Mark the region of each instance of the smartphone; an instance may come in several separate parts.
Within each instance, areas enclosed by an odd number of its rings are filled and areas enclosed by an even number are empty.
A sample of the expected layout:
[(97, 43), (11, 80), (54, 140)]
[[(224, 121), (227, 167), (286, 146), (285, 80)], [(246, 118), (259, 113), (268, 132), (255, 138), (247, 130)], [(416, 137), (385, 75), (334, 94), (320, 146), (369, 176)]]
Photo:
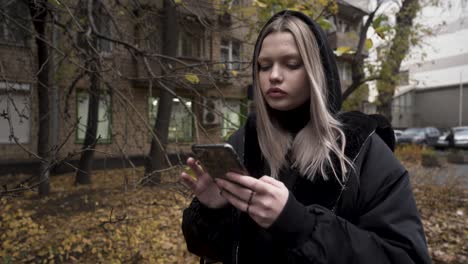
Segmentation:
[(213, 178), (218, 178), (216, 177), (224, 178), (227, 172), (234, 172), (246, 175), (247, 171), (243, 164), (241, 160), (234, 149), (231, 145), (226, 143), (227, 144), (196, 144), (192, 145), (192, 151), (201, 164), (203, 169)]

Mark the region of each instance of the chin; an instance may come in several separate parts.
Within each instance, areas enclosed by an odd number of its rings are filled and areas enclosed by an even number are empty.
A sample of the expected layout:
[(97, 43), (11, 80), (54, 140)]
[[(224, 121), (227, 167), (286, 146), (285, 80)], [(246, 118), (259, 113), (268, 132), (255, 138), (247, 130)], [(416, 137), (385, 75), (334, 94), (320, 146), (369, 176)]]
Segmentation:
[(287, 111), (292, 110), (298, 107), (299, 105), (277, 102), (268, 102), (268, 104), (272, 109), (280, 111)]

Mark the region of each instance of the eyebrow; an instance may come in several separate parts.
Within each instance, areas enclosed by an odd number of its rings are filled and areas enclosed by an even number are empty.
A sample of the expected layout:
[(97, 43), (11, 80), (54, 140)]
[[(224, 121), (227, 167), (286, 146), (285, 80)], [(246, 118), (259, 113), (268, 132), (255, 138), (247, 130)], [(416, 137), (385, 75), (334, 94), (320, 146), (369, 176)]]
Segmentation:
[[(284, 55), (278, 56), (282, 59), (302, 59), (302, 58), (299, 53), (289, 53)], [(270, 60), (271, 56), (259, 56), (257, 60), (257, 61), (261, 61)]]

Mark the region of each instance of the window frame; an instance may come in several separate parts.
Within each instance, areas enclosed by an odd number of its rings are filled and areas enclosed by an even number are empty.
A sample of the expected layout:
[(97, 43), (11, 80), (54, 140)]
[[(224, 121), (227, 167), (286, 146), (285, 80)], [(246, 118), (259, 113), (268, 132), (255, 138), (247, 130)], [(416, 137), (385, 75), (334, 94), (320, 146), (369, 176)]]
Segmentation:
[[(97, 144), (111, 144), (113, 139), (112, 134), (112, 124), (113, 122), (112, 117), (113, 111), (112, 98), (111, 94), (105, 91), (101, 91), (100, 96), (104, 95), (109, 97), (109, 101), (108, 104), (109, 106), (107, 110), (108, 114), (108, 138), (101, 138), (97, 140)], [(86, 134), (87, 120), (87, 115), (86, 118), (86, 126), (79, 121), (75, 130), (75, 144), (83, 144), (85, 139)], [(88, 98), (87, 100), (88, 102), (87, 107), (89, 107), (89, 92), (82, 90), (78, 90), (76, 93), (75, 103), (76, 101), (76, 119), (78, 122), (79, 116), (79, 94), (86, 94)], [(84, 137), (80, 140), (78, 131), (82, 125), (84, 128)], [(98, 109), (98, 130), (99, 128), (99, 106), (102, 101), (100, 97)], [(86, 115), (88, 114), (89, 108), (86, 111)], [(95, 135), (99, 137), (99, 134)]]
[[(93, 15), (96, 22), (96, 27), (99, 33), (107, 37), (112, 38), (113, 32), (113, 23), (111, 17), (107, 12), (106, 8), (105, 8), (103, 3), (99, 1), (94, 1), (93, 6)], [(109, 40), (104, 39), (100, 37), (96, 36), (96, 47), (101, 55), (108, 56), (112, 54), (113, 50), (113, 42)], [(104, 43), (108, 43), (109, 47), (107, 51), (102, 49)]]
[[(190, 109), (194, 114), (194, 99), (190, 97), (181, 97), (185, 102), (180, 102), (179, 98), (173, 98), (173, 103), (171, 113), (171, 119), (169, 123), (168, 140), (169, 143), (184, 143), (193, 142), (194, 136), (194, 128), (195, 124), (193, 115), (191, 113), (187, 112), (191, 119), (190, 120), (191, 122), (190, 135), (189, 137), (177, 138), (177, 135), (175, 138), (171, 138), (170, 135), (171, 124), (173, 121), (174, 105), (179, 99), (178, 103), (185, 103), (190, 102)], [(155, 96), (153, 97), (148, 97), (148, 123), (153, 130), (154, 126), (154, 122), (156, 121), (158, 104), (154, 105), (153, 102), (156, 98), (159, 102), (159, 96)], [(152, 133), (150, 133), (149, 139), (152, 140)], [(156, 109), (155, 112), (151, 110)], [(186, 111), (185, 108), (182, 109)]]
[[(32, 141), (31, 135), (32, 131), (32, 124), (31, 120), (32, 116), (32, 111), (31, 102), (32, 104), (31, 95), (31, 84), (25, 83), (13, 83), (1, 81), (0, 84), (0, 96), (4, 94), (9, 95), (7, 94), (19, 95), (23, 95), (27, 100), (26, 104), (24, 104), (27, 108), (29, 117), (26, 119), (28, 122), (28, 129), (25, 141), (20, 139), (22, 138), (18, 138), (18, 143), (23, 144), (30, 144)], [(4, 141), (0, 137), (0, 145), (12, 145), (17, 143), (13, 141), (8, 138), (8, 140)], [(12, 129), (8, 123), (8, 130)], [(12, 91), (8, 90), (12, 89)]]
[[(222, 38), (221, 40), (220, 47), (220, 51), (221, 57), (220, 55), (221, 62), (225, 65), (225, 69), (228, 70), (240, 70), (241, 66), (240, 62), (233, 62), (233, 61), (240, 61), (242, 56), (242, 45), (241, 41), (238, 40), (233, 38)], [(239, 49), (238, 52), (238, 59), (234, 60), (233, 55), (234, 52), (233, 43), (238, 44)], [(228, 60), (224, 61), (222, 57), (223, 51), (223, 50), (227, 50)], [(223, 44), (223, 42), (227, 42), (227, 45)]]
[[(177, 38), (177, 57), (193, 59), (202, 60), (208, 59), (210, 51), (205, 50), (208, 42), (209, 44), (209, 39), (207, 35), (206, 31), (201, 32), (202, 37), (197, 37), (197, 35), (188, 32), (184, 30), (179, 30)], [(190, 54), (184, 54), (184, 47), (185, 41), (191, 44), (190, 50)], [(198, 44), (198, 49), (197, 54), (194, 54), (194, 49)]]
[[(9, 45), (17, 47), (29, 48), (31, 43), (30, 44), (30, 39), (28, 32), (17, 25), (8, 18), (0, 14), (0, 44), (5, 45)], [(6, 14), (24, 27), (29, 28), (30, 16), (29, 12), (26, 11), (24, 14), (19, 13), (24, 10), (28, 10), (22, 1), (11, 1), (10, 4), (5, 6), (1, 5), (0, 7), (4, 9)], [(25, 14), (28, 18), (23, 18)], [(18, 34), (21, 34), (18, 39)]]
[[(243, 126), (246, 120), (247, 113), (248, 107), (248, 99), (240, 99), (230, 98), (225, 100), (224, 104), (223, 102), (222, 113), (223, 115), (221, 124), (220, 129), (221, 137), (225, 140), (226, 140), (238, 129)], [(231, 102), (238, 102), (239, 104), (239, 127), (232, 132), (233, 133), (228, 133), (224, 134), (224, 131), (229, 129), (225, 126), (226, 119), (225, 114), (225, 109), (229, 108), (225, 106), (229, 103), (233, 103)]]

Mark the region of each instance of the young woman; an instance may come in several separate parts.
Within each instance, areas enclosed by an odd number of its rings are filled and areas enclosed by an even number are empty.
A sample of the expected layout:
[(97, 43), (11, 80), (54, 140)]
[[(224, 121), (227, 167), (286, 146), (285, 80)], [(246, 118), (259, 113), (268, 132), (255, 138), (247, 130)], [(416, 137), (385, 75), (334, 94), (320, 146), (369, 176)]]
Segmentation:
[(192, 189), (196, 197), (184, 213), (182, 228), (189, 250), (203, 258), (228, 263), (430, 263), (423, 230), (412, 193), (407, 172), (376, 132), (377, 124), (366, 115), (357, 113), (338, 113), (341, 104), (339, 79), (335, 60), (324, 33), (317, 24), (300, 12), (284, 11), (273, 16), (260, 33), (254, 53), (253, 68), (256, 114), (250, 116), (245, 126), (235, 133), (229, 141), (241, 155), (249, 175), (227, 173), (227, 180), (214, 180), (191, 158), (186, 162), (196, 174), (196, 180), (185, 173), (181, 174), (182, 181)]

